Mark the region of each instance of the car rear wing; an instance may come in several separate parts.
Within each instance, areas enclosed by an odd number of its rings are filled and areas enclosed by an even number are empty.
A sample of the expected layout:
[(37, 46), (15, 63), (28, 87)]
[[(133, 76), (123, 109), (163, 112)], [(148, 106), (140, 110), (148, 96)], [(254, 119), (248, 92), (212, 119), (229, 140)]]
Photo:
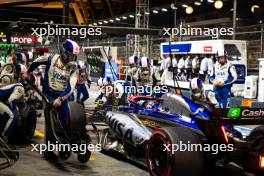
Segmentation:
[(264, 108), (240, 108), (236, 107), (238, 108), (217, 109), (214, 109), (212, 115), (212, 120), (215, 120), (221, 122), (225, 124), (242, 125), (263, 125), (264, 123)]

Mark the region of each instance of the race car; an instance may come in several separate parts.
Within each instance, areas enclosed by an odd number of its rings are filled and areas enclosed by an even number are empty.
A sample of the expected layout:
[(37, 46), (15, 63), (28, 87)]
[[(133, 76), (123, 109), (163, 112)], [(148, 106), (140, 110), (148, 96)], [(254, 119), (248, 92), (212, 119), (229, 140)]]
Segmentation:
[[(108, 152), (113, 151), (120, 153), (128, 158), (148, 166), (147, 167), (150, 175), (155, 176), (165, 175), (190, 176), (197, 176), (202, 175), (207, 168), (216, 164), (224, 166), (231, 162), (235, 163), (246, 171), (263, 174), (264, 168), (264, 109), (237, 108), (208, 110), (205, 106), (194, 103), (189, 98), (179, 94), (173, 94), (167, 93), (160, 98), (156, 98), (145, 96), (136, 96), (129, 98), (130, 107), (119, 107), (118, 111), (114, 110), (106, 112), (105, 121), (109, 128), (101, 131), (99, 139), (103, 149)], [(260, 125), (253, 129), (247, 137), (234, 128), (236, 124), (241, 125)], [(185, 150), (181, 150), (181, 146), (185, 146)]]

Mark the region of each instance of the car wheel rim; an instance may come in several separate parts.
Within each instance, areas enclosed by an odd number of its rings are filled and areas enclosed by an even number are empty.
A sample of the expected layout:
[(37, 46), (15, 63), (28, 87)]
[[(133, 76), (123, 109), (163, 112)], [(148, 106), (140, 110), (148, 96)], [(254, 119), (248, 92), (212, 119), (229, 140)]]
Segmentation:
[(156, 176), (165, 176), (170, 175), (171, 169), (171, 153), (168, 151), (164, 150), (166, 145), (171, 142), (162, 136), (160, 135), (153, 135), (152, 139), (149, 141), (147, 155), (147, 162), (149, 170), (151, 175)]

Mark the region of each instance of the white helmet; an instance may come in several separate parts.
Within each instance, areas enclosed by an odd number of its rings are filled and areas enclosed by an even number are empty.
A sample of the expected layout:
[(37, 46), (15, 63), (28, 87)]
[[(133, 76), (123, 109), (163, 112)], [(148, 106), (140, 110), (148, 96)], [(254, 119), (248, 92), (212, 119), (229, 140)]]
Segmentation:
[(200, 98), (201, 98), (203, 90), (203, 81), (201, 79), (197, 78), (193, 78), (190, 83), (190, 88), (192, 92), (192, 97), (197, 100)]

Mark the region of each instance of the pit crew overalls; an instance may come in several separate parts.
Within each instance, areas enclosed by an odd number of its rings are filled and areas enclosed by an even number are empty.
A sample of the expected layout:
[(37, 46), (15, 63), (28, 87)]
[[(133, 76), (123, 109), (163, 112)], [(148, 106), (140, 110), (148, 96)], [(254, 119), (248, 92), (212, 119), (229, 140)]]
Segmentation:
[[(15, 84), (11, 84), (0, 88), (0, 106), (1, 124), (2, 129), (0, 129), (1, 131), (2, 136), (8, 136), (10, 133), (13, 127), (16, 122), (17, 118), (16, 111), (16, 101), (22, 97), (24, 95), (25, 91), (25, 90), (22, 84), (21, 83), (17, 83)], [(4, 123), (5, 125), (2, 124)]]
[(51, 102), (58, 98), (61, 98), (62, 102), (61, 106), (57, 108), (58, 114), (62, 125), (66, 130), (69, 123), (70, 118), (69, 115), (68, 99), (71, 95), (73, 92), (76, 85), (77, 81), (78, 70), (76, 66), (71, 64), (64, 64), (60, 59), (60, 55), (55, 55), (53, 56), (41, 56), (34, 61), (32, 63), (28, 70), (28, 73), (33, 72), (38, 66), (42, 65), (46, 65), (45, 74), (44, 72), (43, 89), (43, 93), (46, 95), (50, 102)]
[(231, 89), (232, 85), (237, 79), (237, 74), (234, 66), (228, 62), (224, 65), (223, 66), (217, 62), (213, 68), (213, 69), (209, 78), (210, 82), (212, 82), (219, 79), (223, 80), (224, 84), (222, 87), (214, 87), (214, 92), (217, 100), (221, 108), (225, 108), (229, 107), (229, 105), (231, 94)]

